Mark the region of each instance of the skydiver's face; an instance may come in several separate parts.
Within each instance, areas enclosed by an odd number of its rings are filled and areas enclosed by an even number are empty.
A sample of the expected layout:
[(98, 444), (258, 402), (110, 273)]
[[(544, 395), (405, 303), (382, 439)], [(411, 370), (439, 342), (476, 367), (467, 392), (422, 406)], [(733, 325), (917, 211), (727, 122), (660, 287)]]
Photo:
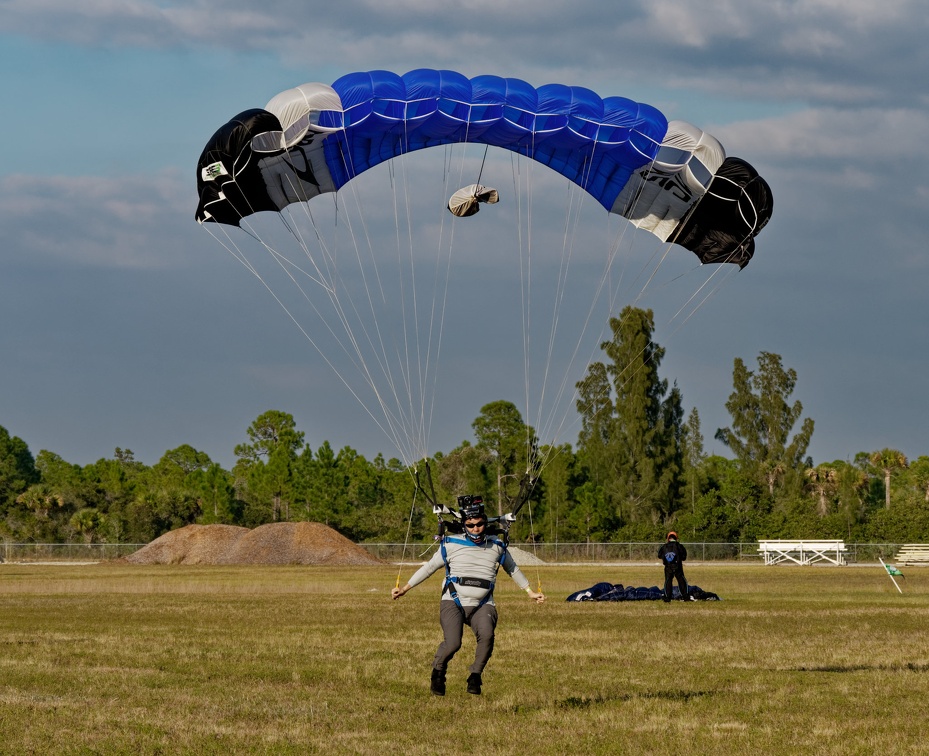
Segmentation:
[(484, 541), (486, 525), (487, 523), (485, 519), (470, 519), (470, 518), (464, 522), (467, 538), (478, 545)]

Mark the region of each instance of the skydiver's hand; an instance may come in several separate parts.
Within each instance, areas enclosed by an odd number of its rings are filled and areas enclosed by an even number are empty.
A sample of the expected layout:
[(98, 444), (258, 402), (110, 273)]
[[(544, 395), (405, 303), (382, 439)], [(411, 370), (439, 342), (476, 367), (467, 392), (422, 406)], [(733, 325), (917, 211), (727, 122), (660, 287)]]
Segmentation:
[(539, 592), (535, 592), (530, 589), (526, 591), (530, 599), (540, 604), (544, 602), (546, 597), (543, 593)]
[(402, 588), (396, 587), (391, 590), (391, 596), (393, 600), (395, 600), (401, 597), (410, 590), (409, 583)]

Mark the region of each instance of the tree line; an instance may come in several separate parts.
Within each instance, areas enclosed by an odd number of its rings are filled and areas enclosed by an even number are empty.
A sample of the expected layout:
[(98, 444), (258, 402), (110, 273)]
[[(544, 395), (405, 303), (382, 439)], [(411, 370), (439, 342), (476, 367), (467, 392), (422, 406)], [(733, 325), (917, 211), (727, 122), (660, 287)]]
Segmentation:
[(681, 391), (659, 375), (665, 350), (653, 341), (653, 312), (629, 306), (609, 322), (611, 336), (601, 344), (602, 359), (590, 365), (576, 387), (581, 428), (576, 445), (542, 446), (513, 403), (499, 399), (484, 406), (472, 424), (474, 438), (413, 468), (379, 454), (371, 461), (348, 446), (337, 451), (327, 442), (312, 450), (290, 414), (273, 409), (262, 414), (246, 429), (246, 439), (234, 449), (236, 464), (228, 471), (188, 444), (168, 451), (151, 467), (136, 460), (131, 450), (116, 448), (113, 457), (80, 467), (45, 449), (33, 456), (25, 443), (0, 425), (0, 537), (17, 542), (73, 542), (146, 543), (164, 533), (192, 523), (255, 526), (271, 522), (308, 520), (325, 523), (355, 541), (398, 542), (427, 539), (436, 522), (422, 490), (431, 490), (446, 504), (462, 493), (482, 493), (490, 511), (504, 512), (517, 495), (521, 478), (528, 470), (538, 479), (528, 506), (512, 531), (514, 539), (553, 542), (659, 541), (672, 528), (686, 541), (747, 542), (762, 538), (842, 538), (852, 542), (929, 542), (929, 455), (910, 461), (895, 448), (857, 452), (852, 459), (815, 464), (806, 453), (815, 428), (799, 401), (791, 401), (798, 377), (776, 353), (760, 352), (755, 368), (736, 357), (733, 368), (733, 389), (725, 405), (732, 422), (714, 434), (732, 456), (706, 455), (698, 410), (685, 413)]

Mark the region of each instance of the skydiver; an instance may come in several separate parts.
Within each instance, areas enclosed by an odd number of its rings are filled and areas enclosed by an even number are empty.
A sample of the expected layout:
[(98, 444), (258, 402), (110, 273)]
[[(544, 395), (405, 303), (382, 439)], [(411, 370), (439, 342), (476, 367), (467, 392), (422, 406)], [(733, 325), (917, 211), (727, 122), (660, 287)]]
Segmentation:
[(461, 646), (464, 623), (470, 626), (476, 638), (475, 656), (467, 682), (467, 693), (481, 695), (483, 670), (493, 652), (494, 634), (498, 616), (493, 597), (496, 575), (500, 566), (535, 603), (544, 603), (545, 595), (532, 590), (526, 577), (516, 564), (503, 542), (487, 535), (488, 519), (480, 496), (458, 496), (459, 512), (465, 536), (442, 536), (440, 547), (429, 561), (413, 574), (405, 586), (392, 589), (392, 598), (396, 600), (444, 566), (446, 573), (440, 604), (440, 623), (444, 637), (435, 654), (431, 676), (431, 693), (438, 696), (446, 695), (446, 667)]
[(664, 593), (663, 602), (670, 602), (672, 598), (672, 592), (673, 580), (677, 578), (682, 600), (697, 600), (688, 593), (688, 587), (683, 568), (683, 563), (687, 557), (686, 547), (679, 543), (677, 533), (672, 531), (667, 534), (666, 543), (659, 548), (658, 557), (664, 564)]

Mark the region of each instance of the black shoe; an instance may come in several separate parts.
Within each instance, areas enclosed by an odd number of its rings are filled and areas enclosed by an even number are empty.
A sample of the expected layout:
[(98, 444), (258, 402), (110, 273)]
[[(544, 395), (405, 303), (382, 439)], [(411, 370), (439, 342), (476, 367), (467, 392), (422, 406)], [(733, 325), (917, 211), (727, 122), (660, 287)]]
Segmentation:
[(671, 599), (667, 597), (663, 597), (662, 600), (662, 601), (666, 603), (670, 603), (671, 601)]
[(482, 679), (481, 674), (477, 673), (471, 673), (467, 680), (467, 692), (470, 694), (481, 695)]
[(446, 692), (446, 672), (442, 670), (433, 669), (431, 677), (431, 694), (439, 696), (444, 696)]

